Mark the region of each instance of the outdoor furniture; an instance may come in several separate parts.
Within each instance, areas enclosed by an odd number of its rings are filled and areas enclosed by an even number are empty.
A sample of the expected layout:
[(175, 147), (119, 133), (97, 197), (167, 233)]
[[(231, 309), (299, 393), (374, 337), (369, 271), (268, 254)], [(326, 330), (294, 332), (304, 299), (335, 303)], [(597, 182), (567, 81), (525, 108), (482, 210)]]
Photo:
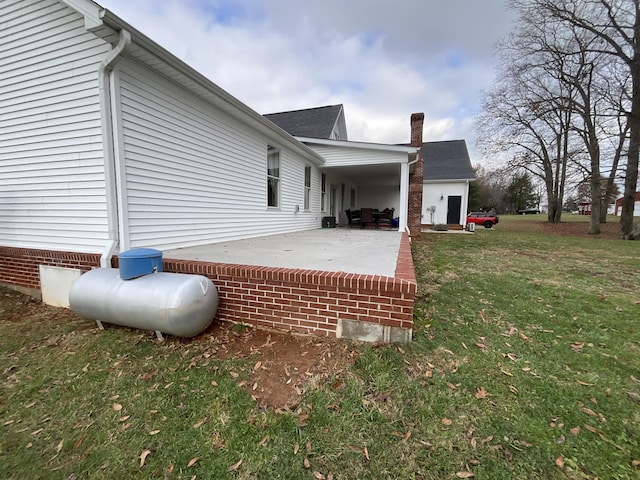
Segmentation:
[(348, 224), (351, 226), (360, 225), (360, 211), (358, 210), (354, 210), (346, 209), (345, 212), (347, 216), (348, 220)]
[(386, 209), (379, 213), (377, 220), (378, 227), (382, 226), (386, 227), (391, 228), (393, 223), (393, 218), (394, 208), (390, 209), (386, 208)]
[(373, 209), (371, 208), (362, 208), (360, 212), (360, 223), (362, 228), (366, 228), (368, 224), (369, 225), (376, 225), (377, 227), (373, 214)]

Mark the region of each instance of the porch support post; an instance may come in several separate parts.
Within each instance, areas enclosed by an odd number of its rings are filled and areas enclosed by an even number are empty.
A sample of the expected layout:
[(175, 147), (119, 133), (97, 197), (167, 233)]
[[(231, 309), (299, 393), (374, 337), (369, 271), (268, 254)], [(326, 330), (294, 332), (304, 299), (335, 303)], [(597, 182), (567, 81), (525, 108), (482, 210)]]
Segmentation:
[(398, 229), (403, 232), (407, 228), (409, 188), (409, 167), (408, 163), (401, 163), (400, 181), (399, 224)]

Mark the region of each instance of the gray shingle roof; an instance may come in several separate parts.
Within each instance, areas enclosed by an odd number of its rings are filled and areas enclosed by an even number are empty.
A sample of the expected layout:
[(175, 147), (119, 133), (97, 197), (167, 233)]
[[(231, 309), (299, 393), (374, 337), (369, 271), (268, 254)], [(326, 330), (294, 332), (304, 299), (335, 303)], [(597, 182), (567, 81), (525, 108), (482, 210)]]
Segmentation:
[(475, 179), (475, 175), (472, 167), (466, 144), (464, 140), (453, 140), (449, 141), (427, 142), (422, 144), (422, 153), (424, 160), (424, 181), (443, 180), (452, 180)]
[(329, 139), (343, 106), (339, 105), (333, 105), (293, 111), (268, 114), (263, 116), (293, 136), (314, 138)]

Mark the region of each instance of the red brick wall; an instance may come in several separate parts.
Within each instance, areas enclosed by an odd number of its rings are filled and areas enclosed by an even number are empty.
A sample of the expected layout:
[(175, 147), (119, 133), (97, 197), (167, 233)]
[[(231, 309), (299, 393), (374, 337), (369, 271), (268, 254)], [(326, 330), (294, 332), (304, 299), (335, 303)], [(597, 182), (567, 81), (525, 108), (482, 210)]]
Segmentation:
[(39, 265), (53, 266), (79, 269), (87, 271), (94, 267), (100, 267), (100, 254), (76, 253), (22, 248), (0, 247), (0, 284), (39, 290), (40, 286)]
[[(220, 300), (217, 316), (220, 320), (326, 336), (335, 336), (338, 318), (408, 329), (412, 328), (416, 281), (408, 237), (403, 233), (395, 277), (334, 272), (214, 263), (163, 258), (163, 271), (206, 275), (217, 286)], [(100, 256), (96, 255), (0, 247), (0, 284), (40, 289), (38, 265), (42, 264), (88, 270), (99, 265)]]

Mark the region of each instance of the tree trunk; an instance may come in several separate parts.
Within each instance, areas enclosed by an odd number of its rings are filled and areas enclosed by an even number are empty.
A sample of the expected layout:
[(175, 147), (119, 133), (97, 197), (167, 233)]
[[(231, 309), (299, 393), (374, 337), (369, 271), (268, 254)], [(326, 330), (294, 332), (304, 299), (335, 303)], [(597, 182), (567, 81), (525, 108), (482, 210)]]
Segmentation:
[[(628, 157), (625, 180), (625, 186), (622, 203), (622, 213), (620, 221), (620, 231), (619, 238), (624, 240), (633, 239), (633, 225), (635, 201), (635, 196), (638, 180), (638, 159), (640, 151), (640, 55), (636, 54), (631, 66), (632, 86), (632, 102), (629, 123), (630, 132)], [(639, 18), (636, 22), (640, 22)]]

